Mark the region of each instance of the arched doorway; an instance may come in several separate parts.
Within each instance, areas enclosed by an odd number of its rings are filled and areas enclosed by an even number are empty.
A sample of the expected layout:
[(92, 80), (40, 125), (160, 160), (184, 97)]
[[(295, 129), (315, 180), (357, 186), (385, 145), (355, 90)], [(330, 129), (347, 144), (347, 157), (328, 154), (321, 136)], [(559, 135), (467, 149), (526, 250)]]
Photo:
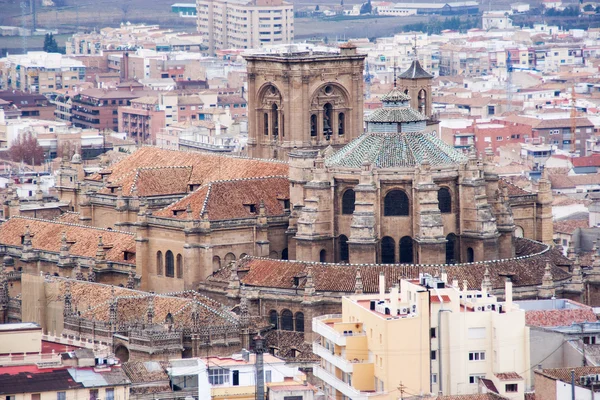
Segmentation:
[(289, 248), (284, 248), (282, 251), (281, 259), (284, 260), (289, 260), (288, 249)]
[(472, 263), (470, 262), (474, 262), (474, 252), (473, 248), (469, 247), (468, 249), (467, 247), (467, 262)]
[(446, 243), (446, 264), (455, 264), (457, 259), (457, 253), (456, 255), (457, 245), (457, 238), (455, 234), (451, 233), (446, 237), (447, 242)]
[(326, 249), (325, 251), (324, 249), (320, 251), (319, 258), (320, 262), (326, 262), (327, 258), (326, 257)]
[(323, 135), (325, 136), (329, 136), (333, 133), (332, 122), (332, 111), (333, 107), (330, 103), (326, 103), (323, 108)]
[(444, 187), (443, 187), (438, 190), (438, 197), (439, 209), (441, 213), (451, 213), (452, 211), (452, 204), (451, 193), (449, 189)]
[(425, 90), (421, 89), (418, 94), (418, 111), (426, 116), (428, 112), (427, 107), (427, 94)]
[(347, 215), (351, 215), (354, 213), (355, 207), (355, 193), (353, 189), (348, 189), (343, 193), (342, 198), (342, 214)]
[(400, 249), (400, 263), (408, 263), (412, 264), (414, 262), (413, 247), (413, 239), (409, 236), (405, 236), (400, 239), (399, 247)]
[(348, 242), (347, 244), (348, 238), (344, 235), (340, 235), (339, 240), (339, 250), (340, 254), (339, 261), (342, 262), (348, 262), (349, 260), (349, 251)]
[(387, 236), (382, 238), (381, 243), (381, 263), (386, 264), (391, 264), (395, 263), (395, 240), (391, 237)]

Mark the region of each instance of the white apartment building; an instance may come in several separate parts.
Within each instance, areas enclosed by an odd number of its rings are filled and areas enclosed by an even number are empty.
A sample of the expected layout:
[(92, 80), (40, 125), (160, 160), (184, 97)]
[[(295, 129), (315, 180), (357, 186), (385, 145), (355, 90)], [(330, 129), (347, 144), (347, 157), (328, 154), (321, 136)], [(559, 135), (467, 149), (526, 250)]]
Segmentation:
[(272, 44), (290, 44), (294, 37), (294, 22), (293, 5), (282, 0), (197, 0), (197, 30), (203, 37), (204, 44), (209, 47), (209, 55), (215, 55), (217, 50), (234, 48), (241, 49), (250, 49)]
[(356, 295), (342, 298), (342, 315), (325, 315), (313, 319), (313, 332), (320, 336), (313, 345), (313, 352), (321, 358), (320, 366), (314, 368), (314, 374), (323, 381), (326, 395), (335, 398), (363, 400), (373, 397), (380, 399), (398, 399), (397, 388), (403, 385), (407, 393), (457, 395), (476, 394), (481, 387), (495, 388), (498, 394), (509, 399), (523, 399), (525, 390), (530, 387), (529, 329), (525, 324), (525, 312), (512, 302), (512, 282), (506, 282), (506, 301), (501, 302), (487, 291), (492, 288), (488, 277), (482, 286), (484, 290), (468, 290), (466, 280), (461, 291), (456, 282), (449, 286), (443, 276), (441, 280), (423, 274), (419, 280), (402, 280), (399, 287), (395, 284), (389, 293), (385, 292), (385, 278), (381, 275), (379, 295)]

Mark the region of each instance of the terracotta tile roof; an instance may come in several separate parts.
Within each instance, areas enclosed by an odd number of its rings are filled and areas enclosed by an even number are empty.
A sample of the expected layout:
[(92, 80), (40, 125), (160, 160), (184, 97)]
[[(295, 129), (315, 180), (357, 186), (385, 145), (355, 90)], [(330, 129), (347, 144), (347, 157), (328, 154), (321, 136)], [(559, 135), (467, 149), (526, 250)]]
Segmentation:
[[(287, 289), (304, 289), (305, 279), (300, 279), (298, 287), (294, 286), (294, 277), (306, 277), (309, 265), (312, 269), (315, 289), (320, 292), (334, 292), (353, 293), (355, 289), (356, 275), (357, 269), (360, 268), (364, 293), (378, 293), (379, 272), (384, 272), (388, 289), (402, 278), (417, 278), (420, 273), (439, 274), (442, 270), (440, 265), (357, 265), (275, 260), (248, 256), (238, 262), (238, 268), (248, 271), (241, 281), (247, 286), (267, 287)], [(546, 263), (551, 263), (551, 272), (555, 281), (567, 280), (572, 276), (557, 265), (570, 265), (570, 261), (558, 251), (543, 244), (526, 239), (516, 238), (515, 243), (517, 258), (504, 260), (451, 265), (445, 266), (449, 281), (456, 279), (460, 282), (467, 281), (469, 288), (480, 288), (486, 268), (489, 268), (493, 288), (504, 288), (504, 275), (512, 275), (514, 287), (541, 285)], [(215, 281), (222, 281), (226, 279), (226, 272), (222, 268), (207, 279)]]
[(53, 221), (58, 222), (75, 224), (79, 224), (79, 219), (80, 213), (73, 212), (69, 211), (66, 211), (66, 212), (54, 218)]
[(165, 370), (168, 365), (168, 362), (162, 361), (130, 361), (122, 364), (122, 369), (132, 383), (146, 383), (162, 381), (169, 381), (169, 377)]
[[(277, 356), (286, 360), (318, 361), (320, 358), (313, 354), (312, 349), (312, 345), (304, 341), (304, 334), (300, 332), (287, 331), (281, 330), (271, 330), (264, 335), (266, 349), (273, 347), (277, 348), (278, 350)], [(298, 352), (295, 358), (294, 356), (294, 350)]]
[(526, 324), (529, 326), (546, 327), (569, 326), (575, 323), (588, 322), (596, 322), (597, 318), (592, 308), (585, 306), (580, 309), (541, 310), (526, 311)]
[(499, 395), (495, 393), (487, 392), (489, 393), (481, 394), (459, 395), (449, 395), (437, 396), (425, 398), (425, 400), (507, 400), (507, 398)]
[(548, 178), (550, 180), (552, 189), (561, 189), (574, 188), (581, 185), (595, 185), (600, 184), (600, 174), (586, 174), (569, 176), (560, 174), (550, 174)]
[(600, 167), (600, 154), (594, 154), (589, 156), (575, 157), (571, 158), (571, 163), (572, 163), (574, 167), (582, 167), (589, 166)]
[(500, 179), (499, 182), (499, 187), (502, 189), (507, 188), (508, 194), (508, 195), (512, 197), (524, 195), (531, 195), (532, 193), (516, 185), (515, 184), (504, 179)]
[[(115, 183), (139, 169), (148, 169), (160, 167), (191, 167), (192, 171), (186, 184), (201, 185), (213, 181), (220, 180), (267, 176), (288, 176), (288, 164), (282, 161), (253, 159), (231, 156), (226, 156), (207, 153), (178, 151), (161, 149), (153, 147), (144, 147), (113, 165), (109, 169), (102, 171), (105, 173), (110, 172), (107, 179), (109, 183)], [(85, 179), (101, 181), (101, 174), (95, 174)], [(150, 173), (149, 182), (153, 182), (159, 172)], [(162, 184), (166, 184), (169, 177), (163, 179)]]
[(515, 372), (506, 372), (502, 373), (496, 373), (495, 376), (500, 380), (521, 380), (525, 379), (522, 376)]
[(188, 192), (188, 184), (190, 180), (193, 168), (189, 166), (171, 166), (167, 167), (150, 167), (138, 168), (100, 190), (99, 193), (106, 194), (116, 194), (116, 192), (111, 192), (110, 186), (120, 186), (124, 196), (131, 196), (135, 194), (144, 197), (177, 194), (184, 194)]
[[(571, 128), (571, 118), (561, 118), (559, 119), (551, 119), (539, 120), (541, 121), (532, 128), (539, 129), (543, 129), (566, 128)], [(576, 118), (577, 127), (592, 127), (595, 125), (587, 118)]]
[[(289, 200), (289, 181), (287, 177), (263, 177), (257, 178), (238, 179), (225, 181), (215, 181), (203, 186), (191, 194), (161, 210), (154, 212), (154, 216), (171, 217), (181, 219), (189, 218), (186, 212), (179, 213), (176, 211), (185, 211), (190, 205), (193, 219), (200, 219), (204, 211), (208, 213), (209, 220), (220, 220), (238, 218), (246, 218), (258, 215), (261, 200), (264, 204), (267, 216), (285, 215), (283, 200)], [(255, 206), (255, 212), (250, 212), (249, 204)]]
[(102, 236), (107, 261), (126, 263), (135, 265), (135, 261), (128, 257), (128, 261), (124, 259), (124, 251), (135, 251), (135, 234), (121, 231), (103, 229), (69, 223), (15, 216), (0, 225), (0, 244), (21, 247), (21, 236), (25, 234), (26, 226), (30, 228), (32, 245), (35, 250), (49, 251), (58, 253), (60, 251), (62, 232), (66, 233), (67, 241), (72, 243), (69, 249), (70, 255), (82, 257), (95, 258), (98, 247), (99, 237)]
[(196, 302), (202, 326), (213, 326), (234, 325), (238, 323), (238, 317), (222, 304), (193, 291), (155, 295), (135, 290), (84, 281), (51, 277), (59, 282), (59, 292), (64, 295), (66, 288), (66, 282), (70, 281), (70, 288), (73, 305), (78, 305), (83, 309), (86, 305), (91, 308), (80, 310), (82, 318), (93, 319), (108, 322), (110, 318), (110, 305), (113, 300), (113, 292), (117, 307), (117, 321), (130, 323), (146, 321), (147, 311), (151, 297), (154, 303), (154, 322), (163, 323), (170, 312), (175, 324), (181, 326), (192, 326), (192, 320), (191, 315)]
[(29, 392), (47, 392), (68, 390), (78, 388), (84, 388), (83, 384), (74, 381), (67, 369), (44, 370), (37, 372), (22, 372), (18, 374), (11, 374), (3, 373), (0, 368), (0, 394), (7, 394), (22, 393), (25, 389)]
[(571, 382), (571, 370), (575, 370), (575, 383), (579, 386), (580, 377), (592, 374), (600, 374), (600, 366), (587, 366), (585, 367), (573, 367), (563, 368), (547, 369), (537, 370), (533, 371), (537, 374), (540, 374), (548, 378), (562, 381), (567, 383)]
[(583, 228), (589, 228), (589, 221), (587, 217), (584, 219), (567, 220), (555, 221), (553, 224), (555, 233), (560, 233), (573, 234), (576, 229)]

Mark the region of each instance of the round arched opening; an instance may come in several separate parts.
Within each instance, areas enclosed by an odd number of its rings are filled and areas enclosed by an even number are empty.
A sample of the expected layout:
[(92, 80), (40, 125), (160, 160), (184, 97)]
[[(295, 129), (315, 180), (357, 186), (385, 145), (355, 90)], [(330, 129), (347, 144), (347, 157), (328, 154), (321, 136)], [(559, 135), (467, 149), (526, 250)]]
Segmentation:
[(125, 346), (121, 345), (119, 345), (115, 350), (115, 356), (122, 362), (120, 363), (128, 362), (129, 360), (129, 351)]

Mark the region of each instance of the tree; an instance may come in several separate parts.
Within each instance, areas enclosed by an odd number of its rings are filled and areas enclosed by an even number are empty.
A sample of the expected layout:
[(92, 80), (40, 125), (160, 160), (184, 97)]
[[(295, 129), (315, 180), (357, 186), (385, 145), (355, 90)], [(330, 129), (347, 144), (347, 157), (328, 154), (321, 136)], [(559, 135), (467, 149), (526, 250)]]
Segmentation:
[(45, 34), (43, 50), (46, 52), (53, 53), (58, 53), (61, 51), (60, 50), (56, 41), (56, 40), (51, 33)]
[(315, 12), (318, 12), (320, 9), (319, 5), (317, 4), (315, 8)]
[(344, 0), (341, 0), (340, 5), (343, 6), (344, 6)]
[(11, 160), (15, 162), (23, 162), (30, 165), (41, 165), (44, 160), (44, 151), (37, 139), (31, 132), (26, 132), (19, 135), (13, 142), (8, 152)]
[(367, 2), (362, 4), (360, 10), (360, 14), (368, 14), (372, 13), (372, 8), (371, 1), (369, 0), (367, 0)]

